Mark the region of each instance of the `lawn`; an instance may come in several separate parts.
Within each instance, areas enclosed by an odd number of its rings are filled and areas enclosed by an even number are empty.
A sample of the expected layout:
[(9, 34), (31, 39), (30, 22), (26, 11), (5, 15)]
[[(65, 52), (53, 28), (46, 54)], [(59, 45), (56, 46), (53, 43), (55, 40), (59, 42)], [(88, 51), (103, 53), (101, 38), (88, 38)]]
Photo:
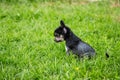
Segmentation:
[[(72, 0), (74, 1), (66, 0), (67, 1), (61, 0), (50, 0), (52, 1), (46, 0), (47, 1), (41, 0), (4, 0), (0, 0), (0, 80), (98, 80), (120, 80), (120, 23), (120, 5), (113, 1), (108, 0), (104, 1), (92, 2), (83, 0)], [(74, 55), (67, 56), (65, 50), (65, 42), (59, 43), (55, 43), (53, 33), (56, 28), (60, 25), (59, 22), (60, 20), (64, 20), (64, 21), (72, 30), (72, 31), (84, 41), (88, 43), (95, 49), (97, 53), (95, 57), (89, 60), (87, 59), (83, 59), (79, 60), (74, 57)], [(105, 55), (106, 51), (110, 56), (107, 60)]]

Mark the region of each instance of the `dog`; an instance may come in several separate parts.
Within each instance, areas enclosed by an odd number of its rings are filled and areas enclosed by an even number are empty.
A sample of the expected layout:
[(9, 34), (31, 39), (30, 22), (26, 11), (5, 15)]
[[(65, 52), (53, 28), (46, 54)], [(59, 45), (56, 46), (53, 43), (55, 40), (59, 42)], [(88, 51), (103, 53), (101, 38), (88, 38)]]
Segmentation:
[(86, 56), (90, 58), (96, 54), (95, 51), (90, 45), (83, 41), (74, 34), (69, 27), (66, 26), (62, 20), (60, 22), (60, 26), (59, 27), (55, 29), (54, 34), (55, 39), (53, 40), (56, 42), (60, 42), (65, 41), (66, 45), (65, 48), (66, 46), (66, 51), (67, 55), (70, 55), (70, 53), (76, 54), (77, 56), (82, 58), (82, 57)]

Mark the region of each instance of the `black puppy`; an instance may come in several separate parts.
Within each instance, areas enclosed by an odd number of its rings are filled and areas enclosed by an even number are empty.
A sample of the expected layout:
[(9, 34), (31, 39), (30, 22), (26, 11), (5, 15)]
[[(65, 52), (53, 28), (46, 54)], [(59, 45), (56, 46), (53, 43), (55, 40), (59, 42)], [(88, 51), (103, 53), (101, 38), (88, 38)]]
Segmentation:
[(55, 41), (57, 42), (61, 42), (65, 40), (66, 44), (66, 53), (69, 55), (71, 51), (72, 53), (78, 55), (80, 57), (88, 56), (89, 58), (95, 55), (95, 50), (88, 44), (84, 42), (79, 38), (71, 31), (69, 27), (66, 26), (62, 20), (60, 22), (60, 26), (54, 31)]

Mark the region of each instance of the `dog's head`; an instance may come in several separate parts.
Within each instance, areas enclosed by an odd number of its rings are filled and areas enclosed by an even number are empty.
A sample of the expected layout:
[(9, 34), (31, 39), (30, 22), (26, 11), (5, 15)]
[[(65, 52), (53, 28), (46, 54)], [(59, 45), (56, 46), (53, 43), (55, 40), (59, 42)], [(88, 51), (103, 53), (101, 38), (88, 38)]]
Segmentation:
[(54, 31), (54, 35), (55, 39), (53, 39), (57, 42), (61, 42), (64, 41), (68, 33), (69, 29), (64, 23), (61, 19), (60, 24), (60, 26)]

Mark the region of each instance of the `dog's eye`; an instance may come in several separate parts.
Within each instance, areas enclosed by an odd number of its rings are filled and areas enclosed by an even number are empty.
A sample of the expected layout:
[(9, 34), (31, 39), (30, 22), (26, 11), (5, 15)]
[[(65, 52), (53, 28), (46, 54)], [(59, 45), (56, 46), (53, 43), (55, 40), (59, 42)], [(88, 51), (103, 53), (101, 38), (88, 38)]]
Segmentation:
[(59, 36), (59, 34), (57, 33), (55, 33), (55, 36)]

